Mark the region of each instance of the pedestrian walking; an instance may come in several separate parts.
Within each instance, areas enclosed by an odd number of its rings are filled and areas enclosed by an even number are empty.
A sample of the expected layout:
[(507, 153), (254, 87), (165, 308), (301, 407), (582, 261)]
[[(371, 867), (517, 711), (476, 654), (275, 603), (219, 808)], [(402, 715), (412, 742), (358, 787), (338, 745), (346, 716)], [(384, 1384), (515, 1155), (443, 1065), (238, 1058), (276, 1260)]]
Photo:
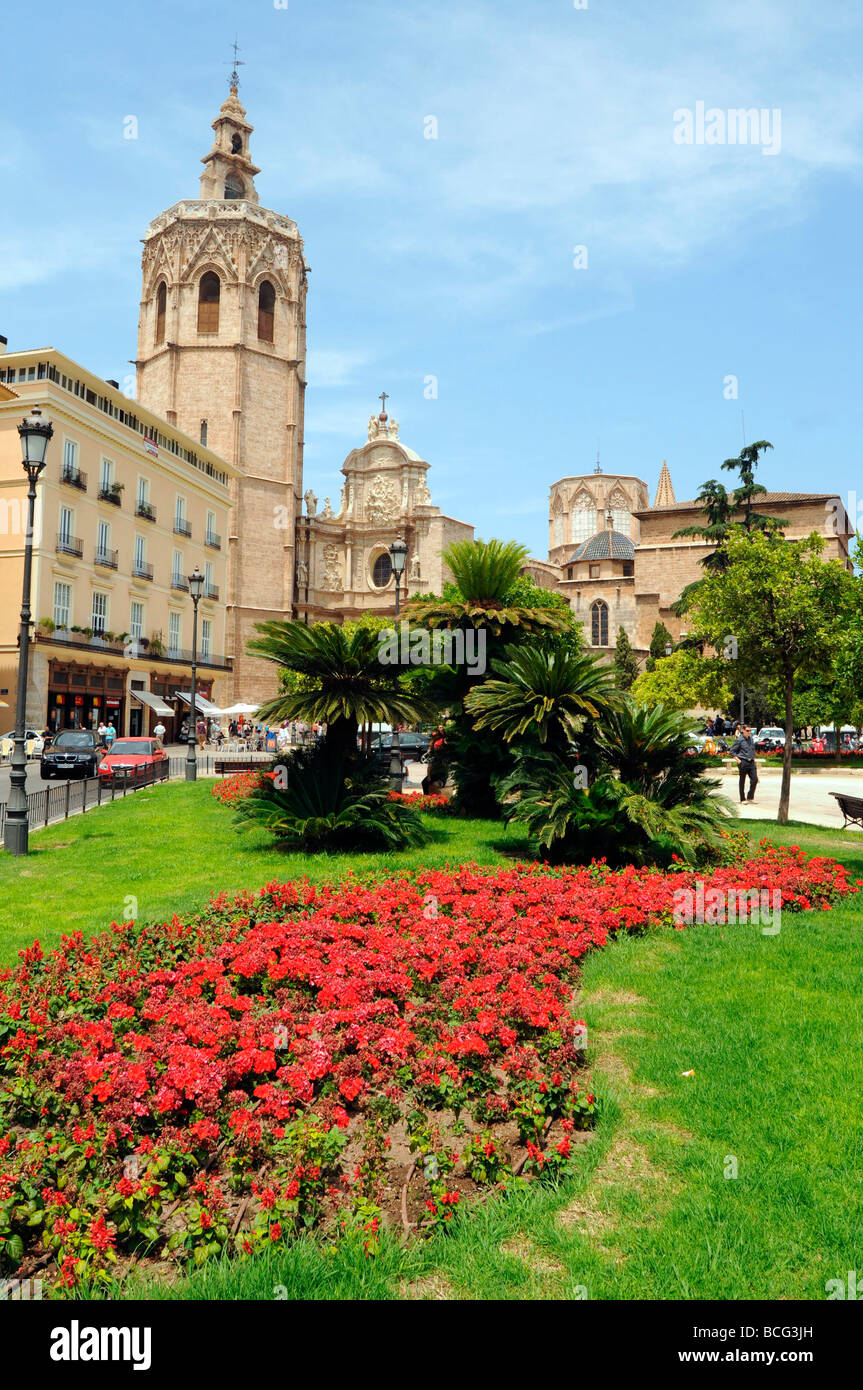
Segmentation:
[(166, 731), (166, 728), (160, 719), (157, 723), (154, 729), (154, 736), (160, 743), (163, 742)]
[(109, 752), (116, 737), (116, 730), (111, 720), (110, 719), (105, 732), (105, 745)]
[(99, 724), (97, 730), (97, 735), (101, 745), (105, 747), (107, 727), (102, 719)]
[[(755, 749), (750, 726), (744, 725), (741, 729), (730, 750), (732, 756), (736, 757), (738, 761), (739, 781), (739, 798), (741, 803), (745, 801), (753, 802), (758, 779), (755, 757)], [(748, 777), (750, 784), (748, 797), (745, 793), (746, 781)]]
[(203, 718), (198, 718), (196, 725), (196, 731), (199, 750), (203, 750), (206, 741), (207, 733), (206, 723)]

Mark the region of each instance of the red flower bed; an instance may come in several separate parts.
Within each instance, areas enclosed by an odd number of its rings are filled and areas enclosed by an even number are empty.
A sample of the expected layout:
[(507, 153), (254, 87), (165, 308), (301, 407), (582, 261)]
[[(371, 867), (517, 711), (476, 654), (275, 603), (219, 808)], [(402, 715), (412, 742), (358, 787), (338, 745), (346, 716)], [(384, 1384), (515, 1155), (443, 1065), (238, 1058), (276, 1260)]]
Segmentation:
[(451, 799), (440, 793), (427, 794), (420, 792), (411, 792), (407, 793), (391, 791), (388, 796), (391, 801), (402, 802), (422, 812), (441, 813), (452, 813), (453, 807)]
[[(76, 932), (47, 957), (35, 943), (14, 970), (0, 973), (0, 1269), (26, 1274), (49, 1254), (58, 1286), (67, 1288), (143, 1257), (203, 1260), (227, 1247), (245, 1255), (319, 1222), (374, 1252), (382, 1219), (415, 1229), (446, 1225), (464, 1197), (532, 1175), (556, 1175), (568, 1163), (573, 1131), (591, 1125), (596, 1103), (584, 1074), (583, 1026), (576, 1017), (578, 961), (614, 933), (671, 924), (675, 890), (697, 882), (697, 874), (629, 869), (612, 874), (603, 864), (555, 871), (537, 866), (439, 871), (316, 887), (304, 882), (273, 884), (230, 902), (222, 894), (198, 917), (145, 926), (123, 921), (89, 942)], [(767, 847), (758, 858), (715, 871), (711, 886), (780, 889), (784, 908), (824, 907), (857, 888), (834, 861)]]
[(233, 804), (243, 799), (261, 784), (262, 772), (257, 770), (247, 770), (226, 776), (220, 780), (213, 786), (211, 794), (215, 799), (224, 804)]

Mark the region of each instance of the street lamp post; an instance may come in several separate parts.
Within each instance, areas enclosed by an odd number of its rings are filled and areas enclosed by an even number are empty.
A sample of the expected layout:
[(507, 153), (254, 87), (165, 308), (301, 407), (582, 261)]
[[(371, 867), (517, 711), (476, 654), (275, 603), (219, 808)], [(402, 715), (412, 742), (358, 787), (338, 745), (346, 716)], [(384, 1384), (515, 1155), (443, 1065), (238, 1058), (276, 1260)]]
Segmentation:
[(196, 780), (197, 772), (196, 749), (197, 697), (197, 631), (198, 605), (204, 588), (204, 577), (197, 565), (188, 579), (190, 592), (193, 603), (193, 631), (191, 677), (191, 696), (189, 722), (188, 747), (185, 769), (185, 779), (191, 781)]
[(30, 597), (32, 566), (32, 551), (37, 481), (45, 465), (48, 444), (53, 434), (53, 427), (49, 418), (42, 416), (39, 406), (34, 405), (29, 416), (24, 418), (18, 428), (23, 450), (22, 465), (28, 477), (28, 518), (25, 542), (22, 603), (20, 621), (15, 733), (11, 764), (10, 787), (4, 834), (5, 851), (17, 855), (27, 854), (29, 847), (29, 824), (26, 788), (27, 771), (26, 754), (26, 704), (29, 658), (29, 633), (31, 617)]
[[(398, 618), (400, 611), (400, 587), (406, 564), (407, 546), (402, 538), (397, 538), (389, 547), (393, 573), (395, 580), (395, 613)], [(400, 751), (399, 733), (396, 725), (393, 726), (389, 775), (393, 790), (401, 792), (403, 784), (403, 769)]]

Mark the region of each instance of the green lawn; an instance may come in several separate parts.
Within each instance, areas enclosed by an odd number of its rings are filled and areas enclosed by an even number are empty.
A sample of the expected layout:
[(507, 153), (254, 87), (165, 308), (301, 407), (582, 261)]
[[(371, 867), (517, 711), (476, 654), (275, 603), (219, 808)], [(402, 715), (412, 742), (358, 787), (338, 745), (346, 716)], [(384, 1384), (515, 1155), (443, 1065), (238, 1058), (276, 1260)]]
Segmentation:
[[(861, 1266), (863, 1155), (858, 1116), (863, 1085), (863, 1016), (858, 985), (863, 975), (863, 904), (856, 898), (829, 913), (785, 914), (779, 935), (765, 938), (755, 927), (697, 927), (619, 941), (585, 961), (582, 1012), (588, 1024), (594, 1081), (605, 1107), (597, 1132), (580, 1147), (574, 1176), (560, 1189), (531, 1188), (465, 1211), (445, 1235), (406, 1249), (388, 1239), (376, 1261), (310, 1238), (241, 1265), (213, 1266), (173, 1285), (161, 1281), (127, 1291), (152, 1297), (217, 1298), (465, 1298), (470, 1299), (825, 1298), (824, 1282)], [(96, 928), (123, 912), (124, 895), (135, 894), (144, 918), (193, 907), (214, 889), (254, 887), (275, 876), (333, 877), (349, 867), (396, 866), (384, 857), (316, 859), (283, 855), (231, 826), (231, 814), (210, 799), (208, 786), (174, 785), (147, 792), (33, 837), (35, 852), (25, 864), (0, 857), (0, 937), (5, 958), (35, 934), (50, 942), (69, 927)], [(490, 864), (525, 847), (495, 824), (434, 821), (434, 843), (398, 859), (398, 864), (441, 864), (471, 859)], [(861, 837), (829, 829), (747, 822), (748, 832), (840, 858), (863, 878)]]
[(393, 858), (386, 855), (307, 855), (279, 852), (266, 832), (241, 830), (234, 823), (234, 812), (212, 799), (212, 780), (161, 784), (30, 835), (31, 855), (17, 860), (0, 852), (0, 961), (8, 963), (37, 936), (45, 947), (56, 944), (63, 933), (79, 929), (93, 933), (126, 914), (146, 921), (198, 908), (215, 892), (257, 888), (271, 880), (305, 876), (318, 881), (370, 869), (442, 865), (473, 860), (486, 865), (529, 853), (522, 839), (499, 824), (426, 817), (432, 838), (428, 844)]

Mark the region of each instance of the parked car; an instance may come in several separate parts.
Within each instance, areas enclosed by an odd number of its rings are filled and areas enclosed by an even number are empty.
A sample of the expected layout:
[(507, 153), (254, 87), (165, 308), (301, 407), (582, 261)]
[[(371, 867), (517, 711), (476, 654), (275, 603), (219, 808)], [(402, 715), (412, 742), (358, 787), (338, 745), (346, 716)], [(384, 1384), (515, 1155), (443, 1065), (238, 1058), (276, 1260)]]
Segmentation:
[[(429, 735), (411, 732), (399, 732), (399, 749), (403, 761), (418, 761), (422, 759), (428, 750), (429, 742)], [(383, 761), (388, 762), (391, 754), (392, 746), (392, 734), (385, 734), (379, 742), (376, 738), (372, 744), (372, 751)]]
[(767, 752), (785, 748), (785, 731), (777, 726), (764, 726), (753, 735), (756, 751)]
[(139, 778), (145, 780), (148, 776), (155, 776), (156, 772), (169, 758), (159, 739), (147, 737), (136, 738), (124, 737), (115, 740), (110, 750), (102, 759), (97, 773), (101, 779), (108, 780), (127, 778)]
[(100, 764), (103, 752), (96, 731), (65, 729), (56, 736), (50, 746), (42, 752), (40, 770), (42, 779), (84, 777), (94, 776)]

